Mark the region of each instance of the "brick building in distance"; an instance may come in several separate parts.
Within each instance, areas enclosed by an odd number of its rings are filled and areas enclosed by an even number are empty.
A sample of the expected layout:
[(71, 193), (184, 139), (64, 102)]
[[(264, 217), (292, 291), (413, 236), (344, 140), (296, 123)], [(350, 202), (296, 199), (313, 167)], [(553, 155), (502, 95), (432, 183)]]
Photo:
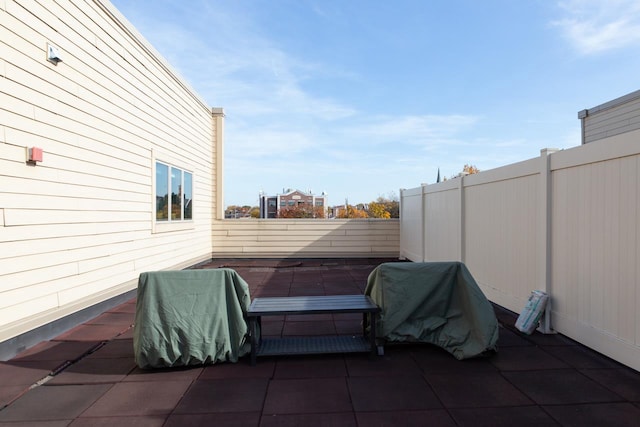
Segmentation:
[(274, 196), (260, 195), (260, 218), (278, 218), (278, 213), (279, 209), (290, 208), (297, 206), (306, 206), (318, 208), (322, 208), (326, 218), (327, 210), (327, 195), (323, 192), (321, 196), (314, 195), (311, 191), (305, 192), (298, 190), (288, 189), (282, 193)]

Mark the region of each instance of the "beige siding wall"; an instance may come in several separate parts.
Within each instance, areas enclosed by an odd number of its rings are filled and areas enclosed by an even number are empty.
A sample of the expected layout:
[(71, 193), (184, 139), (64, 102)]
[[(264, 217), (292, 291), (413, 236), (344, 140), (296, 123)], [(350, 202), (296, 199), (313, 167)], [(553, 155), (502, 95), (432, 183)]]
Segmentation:
[(357, 219), (345, 220), (337, 219), (327, 220), (313, 219), (305, 220), (265, 219), (263, 220), (229, 220), (215, 221), (213, 227), (213, 256), (221, 258), (228, 257), (261, 257), (265, 258), (306, 257), (342, 258), (347, 257), (399, 257), (399, 220)]
[[(404, 228), (420, 222), (419, 217), (425, 222), (421, 243), (414, 238), (401, 241), (401, 253), (417, 253), (420, 245), (425, 245), (424, 261), (442, 260), (439, 250), (443, 237), (434, 230), (445, 230), (461, 246), (460, 257), (450, 259), (464, 261), (489, 299), (516, 312), (521, 312), (531, 291), (535, 289), (546, 290), (551, 296), (551, 322), (554, 329), (640, 371), (640, 230), (640, 129), (571, 149), (550, 153), (543, 152), (540, 157), (489, 171), (441, 183), (401, 192), (401, 201), (408, 191), (415, 198), (417, 189), (426, 196), (423, 212), (408, 212), (410, 220), (405, 224), (405, 208), (401, 220), (402, 236), (412, 235)], [(457, 193), (447, 200), (430, 200), (431, 194), (453, 192)], [(460, 234), (453, 226), (450, 218), (461, 218)], [(418, 205), (412, 202), (411, 207), (417, 209)]]
[[(65, 1), (3, 0), (0, 4), (0, 194), (0, 342), (82, 308), (134, 288), (141, 271), (184, 266), (211, 256), (211, 225), (215, 203), (212, 112), (107, 2), (85, 0)], [(179, 227), (153, 226), (154, 160), (158, 159), (194, 173), (194, 220)], [(35, 166), (25, 164), (27, 147), (42, 147), (45, 161)], [(48, 41), (59, 47), (64, 62), (55, 65), (45, 60)]]

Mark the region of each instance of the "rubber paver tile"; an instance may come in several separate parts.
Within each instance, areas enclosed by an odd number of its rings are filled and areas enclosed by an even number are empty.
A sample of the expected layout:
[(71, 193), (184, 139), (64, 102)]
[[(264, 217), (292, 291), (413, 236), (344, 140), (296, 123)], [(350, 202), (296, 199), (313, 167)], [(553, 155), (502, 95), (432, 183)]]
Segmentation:
[(133, 343), (133, 339), (122, 339), (120, 340), (113, 340), (106, 343), (86, 357), (91, 358), (101, 358), (105, 359), (126, 358), (134, 358)]
[(78, 418), (71, 423), (69, 427), (159, 427), (163, 426), (166, 420), (166, 415), (135, 416), (122, 417), (115, 413), (113, 417), (102, 417), (82, 418)]
[(276, 364), (275, 360), (268, 360), (262, 359), (254, 366), (249, 365), (250, 361), (246, 358), (242, 358), (236, 363), (218, 363), (206, 366), (198, 378), (200, 380), (225, 379), (267, 378), (272, 378)]
[(629, 368), (621, 368), (617, 369), (589, 369), (581, 370), (580, 372), (617, 394), (630, 401), (636, 402), (640, 402), (640, 373)]
[(545, 346), (576, 346), (580, 344), (561, 334), (543, 334), (536, 331), (531, 335), (521, 334), (536, 345)]
[(285, 316), (285, 322), (311, 322), (332, 321), (334, 317), (330, 314), (311, 314), (309, 315), (289, 315)]
[(70, 425), (73, 420), (63, 420), (41, 421), (17, 422), (0, 423), (0, 427), (65, 427)]
[(353, 413), (324, 413), (319, 414), (288, 414), (266, 415), (262, 417), (260, 427), (296, 427), (300, 426), (309, 427), (324, 427), (328, 426), (335, 427), (356, 427), (357, 424)]
[(240, 380), (199, 380), (195, 382), (175, 409), (175, 414), (189, 414), (223, 412), (244, 413), (261, 411), (267, 389), (268, 379), (262, 378), (249, 378)]
[(17, 385), (26, 386), (31, 385), (48, 375), (51, 371), (51, 369), (43, 368), (41, 362), (23, 362), (11, 361), (9, 362), (0, 362), (0, 386), (12, 386)]
[(564, 370), (502, 372), (504, 377), (537, 403), (543, 405), (554, 405), (617, 401), (621, 398), (605, 388), (577, 371), (570, 369)]
[(553, 370), (566, 368), (570, 367), (566, 363), (537, 347), (508, 347), (500, 348), (498, 352), (490, 360), (492, 364), (501, 370), (539, 370), (548, 369)]
[(533, 427), (558, 426), (558, 423), (540, 408), (536, 406), (523, 406), (525, 407), (481, 408), (463, 408), (451, 409), (449, 412), (456, 422), (458, 426), (479, 427), (510, 427), (514, 426), (523, 427)]
[(449, 408), (464, 407), (518, 406), (530, 405), (534, 403), (505, 379), (499, 372), (481, 372), (483, 373), (443, 374), (425, 374), (427, 380), (445, 407)]
[(548, 346), (543, 349), (549, 353), (568, 364), (579, 369), (604, 368), (615, 368), (620, 366), (618, 363), (590, 349), (580, 346)]
[(258, 427), (260, 424), (260, 412), (253, 413), (233, 413), (227, 414), (223, 413), (207, 414), (174, 414), (169, 417), (164, 427), (189, 427), (212, 426), (237, 427)]
[(419, 367), (409, 353), (398, 350), (387, 351), (386, 349), (384, 356), (379, 356), (372, 358), (367, 354), (352, 354), (345, 356), (349, 377), (376, 376), (413, 376), (420, 377), (422, 372)]
[(629, 403), (599, 403), (601, 404), (546, 406), (542, 407), (548, 412), (565, 427), (601, 426), (614, 427), (637, 427), (640, 423), (640, 408)]
[(408, 349), (418, 365), (425, 373), (454, 373), (467, 372), (471, 373), (478, 372), (496, 372), (497, 368), (491, 363), (492, 359), (496, 357), (496, 353), (485, 357), (478, 357), (459, 360), (455, 358), (452, 354), (434, 345), (426, 344), (416, 345)]
[(499, 349), (503, 347), (518, 346), (531, 346), (534, 344), (520, 335), (506, 328), (499, 328), (499, 338), (497, 344)]
[(108, 391), (112, 385), (104, 384), (96, 385), (73, 385), (53, 387), (37, 387), (29, 391), (0, 412), (0, 422), (13, 421), (64, 420), (70, 420), (76, 418), (91, 405)]
[(136, 366), (133, 358), (101, 359), (93, 359), (85, 358), (70, 366), (47, 382), (45, 386), (50, 386), (64, 384), (76, 384), (115, 383), (123, 380), (127, 374), (133, 370)]
[(172, 412), (191, 384), (191, 381), (166, 381), (161, 383), (157, 382), (133, 382), (116, 384), (81, 415), (85, 417), (108, 417), (117, 414), (121, 416), (143, 416), (168, 414)]
[(288, 296), (292, 297), (297, 296), (324, 296), (325, 292), (323, 287), (319, 286), (313, 287), (315, 288), (300, 286), (302, 287), (292, 287), (289, 292)]
[(140, 382), (175, 381), (193, 381), (201, 375), (204, 366), (195, 366), (193, 367), (183, 367), (159, 369), (141, 369), (137, 367), (127, 375), (123, 382)]
[(356, 413), (357, 420), (359, 426), (384, 427), (395, 427), (399, 426), (408, 427), (422, 427), (426, 426), (443, 427), (453, 427), (457, 425), (445, 410), (427, 410), (425, 411), (400, 411), (378, 412), (360, 412)]
[(336, 333), (340, 335), (362, 335), (363, 331), (362, 330), (362, 325), (358, 321), (348, 320), (344, 321), (338, 320), (334, 320), (335, 327), (336, 329)]
[(283, 414), (324, 413), (335, 412), (348, 412), (352, 411), (351, 401), (345, 379), (341, 378), (319, 378), (315, 379), (292, 379), (274, 380), (270, 381), (262, 415)]
[(12, 385), (10, 386), (0, 385), (0, 410), (6, 405), (15, 399), (28, 390), (28, 385)]
[(314, 378), (345, 377), (347, 374), (344, 358), (339, 355), (319, 355), (317, 356), (291, 357), (280, 357), (277, 359), (275, 373), (273, 377), (277, 379), (298, 378)]
[(354, 408), (357, 412), (374, 411), (402, 411), (415, 410), (438, 409), (442, 406), (426, 381), (418, 376), (380, 376), (376, 377), (355, 377), (347, 378)]
[(97, 342), (109, 340), (120, 334), (129, 328), (127, 326), (122, 324), (108, 325), (102, 325), (82, 324), (66, 332), (55, 338), (55, 341), (90, 341)]
[(261, 332), (262, 336), (281, 337), (283, 331), (284, 325), (284, 321), (266, 321), (266, 319), (263, 319), (261, 327), (262, 327)]
[(133, 337), (134, 327), (130, 327), (130, 328), (122, 332), (118, 335), (114, 337), (114, 340), (129, 340), (133, 339)]
[(328, 321), (309, 322), (307, 321), (293, 322), (285, 322), (283, 329), (283, 336), (306, 336), (329, 335), (335, 335), (336, 333), (335, 326), (332, 320)]
[(106, 312), (85, 323), (87, 325), (118, 325), (129, 326), (134, 323), (135, 314), (130, 313)]
[(106, 311), (108, 313), (126, 313), (135, 314), (136, 309), (136, 305), (135, 301), (133, 302), (128, 302), (112, 308)]
[(22, 353), (16, 356), (12, 361), (34, 361), (43, 362), (48, 361), (52, 363), (42, 363), (41, 366), (44, 369), (48, 368), (52, 369), (58, 366), (63, 362), (69, 360), (76, 360), (100, 344), (100, 341), (84, 342), (47, 341), (41, 343)]

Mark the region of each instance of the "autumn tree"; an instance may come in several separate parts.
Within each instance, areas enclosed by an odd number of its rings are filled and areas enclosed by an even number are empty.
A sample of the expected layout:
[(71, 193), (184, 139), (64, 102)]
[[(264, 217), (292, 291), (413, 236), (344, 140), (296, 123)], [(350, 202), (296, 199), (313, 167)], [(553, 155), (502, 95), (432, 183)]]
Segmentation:
[(480, 171), (475, 165), (465, 164), (463, 168), (462, 172), (468, 174), (475, 174), (480, 172)]
[(345, 209), (341, 209), (336, 217), (341, 219), (360, 218), (368, 218), (369, 216), (367, 212), (363, 209), (359, 209), (352, 205), (347, 204)]
[(367, 211), (370, 217), (375, 218), (383, 218), (387, 219), (392, 218), (399, 218), (399, 202), (397, 196), (392, 193), (386, 197), (382, 196), (378, 197), (375, 202), (369, 202)]

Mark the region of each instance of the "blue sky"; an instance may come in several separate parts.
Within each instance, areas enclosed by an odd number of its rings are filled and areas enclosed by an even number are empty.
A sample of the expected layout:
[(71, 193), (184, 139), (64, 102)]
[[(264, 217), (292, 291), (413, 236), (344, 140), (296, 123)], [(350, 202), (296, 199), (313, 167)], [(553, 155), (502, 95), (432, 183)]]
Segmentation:
[(397, 0), (393, 2), (372, 0), (111, 0), (119, 10), (209, 105), (225, 109), (225, 204), (256, 205), (260, 190), (270, 195), (288, 188), (328, 193), (330, 205), (365, 202), (435, 181), (439, 167), (443, 176), (454, 176), (468, 163), (486, 170), (538, 156), (541, 148), (569, 148), (580, 144), (580, 124), (576, 113), (640, 89), (640, 1), (632, 0)]

